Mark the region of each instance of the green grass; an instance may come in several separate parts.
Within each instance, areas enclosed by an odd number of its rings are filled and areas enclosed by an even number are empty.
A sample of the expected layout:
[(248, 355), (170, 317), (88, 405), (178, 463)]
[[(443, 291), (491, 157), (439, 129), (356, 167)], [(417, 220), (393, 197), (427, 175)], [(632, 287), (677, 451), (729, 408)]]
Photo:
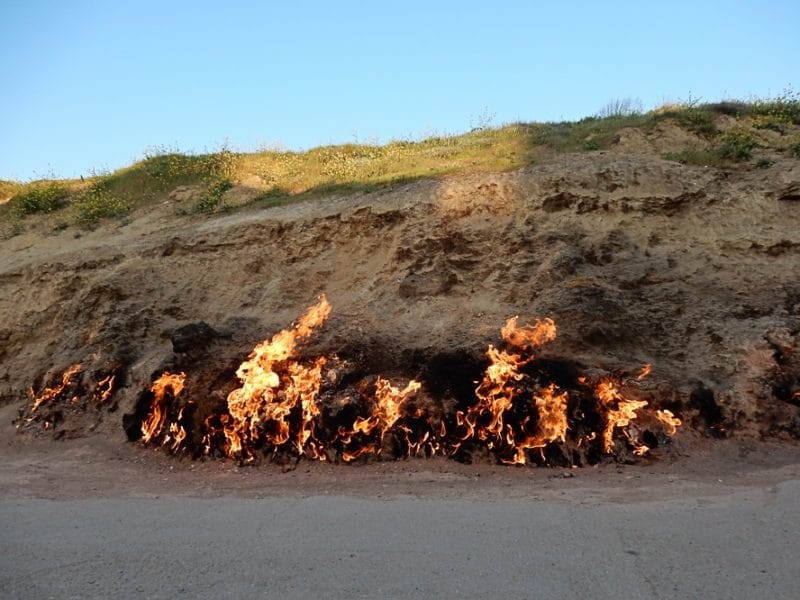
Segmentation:
[(50, 213), (61, 207), (70, 194), (70, 190), (66, 184), (60, 181), (46, 180), (35, 182), (23, 187), (11, 200), (12, 209), (15, 215), (20, 217), (41, 212)]
[[(800, 153), (797, 137), (800, 123), (800, 97), (790, 90), (774, 98), (700, 104), (696, 102), (666, 106), (642, 114), (631, 100), (608, 103), (598, 115), (571, 122), (543, 123), (516, 123), (494, 128), (481, 126), (461, 135), (439, 134), (420, 140), (398, 140), (383, 144), (343, 144), (315, 148), (305, 152), (269, 150), (241, 154), (224, 147), (215, 153), (185, 154), (170, 148), (152, 148), (143, 159), (128, 167), (82, 180), (40, 181), (27, 183), (0, 181), (0, 200), (12, 197), (6, 204), (0, 204), (0, 218), (24, 219), (35, 213), (59, 212), (57, 220), (62, 229), (64, 223), (93, 226), (104, 219), (121, 217), (141, 206), (164, 201), (177, 186), (200, 186), (203, 197), (192, 206), (175, 206), (177, 214), (212, 214), (228, 208), (225, 202), (227, 192), (239, 182), (256, 182), (249, 196), (252, 206), (267, 207), (325, 194), (382, 189), (423, 178), (470, 172), (506, 171), (528, 165), (555, 154), (593, 152), (613, 147), (623, 128), (637, 128), (649, 134), (661, 123), (670, 122), (698, 136), (707, 149), (676, 148), (665, 156), (684, 163), (718, 166), (749, 160), (756, 145), (773, 150), (788, 150), (787, 156)], [(721, 126), (721, 119), (736, 119), (736, 126)], [(779, 144), (764, 134), (765, 129), (778, 134)]]
[(110, 178), (100, 177), (87, 188), (80, 192), (73, 203), (77, 222), (84, 227), (93, 227), (102, 219), (125, 216), (130, 210), (129, 203), (113, 191)]

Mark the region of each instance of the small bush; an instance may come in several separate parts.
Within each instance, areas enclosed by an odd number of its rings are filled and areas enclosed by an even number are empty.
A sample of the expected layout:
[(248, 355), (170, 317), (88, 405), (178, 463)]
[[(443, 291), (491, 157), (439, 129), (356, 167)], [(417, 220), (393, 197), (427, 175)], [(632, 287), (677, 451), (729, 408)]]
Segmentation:
[(613, 100), (608, 103), (597, 112), (597, 117), (602, 118), (627, 117), (642, 114), (642, 102), (638, 99), (625, 98), (623, 99), (617, 99)]
[(101, 178), (80, 194), (74, 203), (78, 222), (85, 226), (93, 226), (102, 219), (122, 216), (126, 214), (130, 208), (127, 202), (113, 194), (109, 189), (108, 180)]
[(755, 115), (756, 126), (763, 125), (769, 125), (769, 128), (781, 127), (790, 124), (800, 125), (800, 93), (796, 92), (790, 88), (788, 88), (775, 98), (752, 101), (750, 106), (753, 114)]
[(223, 199), (225, 192), (233, 187), (233, 183), (228, 179), (224, 179), (213, 183), (208, 188), (206, 194), (203, 198), (194, 208), (194, 212), (198, 213), (211, 214), (224, 208), (224, 201)]
[(731, 129), (723, 134), (720, 139), (720, 144), (718, 148), (718, 152), (722, 158), (731, 159), (735, 161), (742, 161), (749, 160), (752, 155), (752, 151), (757, 144), (750, 134), (744, 131), (736, 129)]
[(23, 191), (19, 193), (12, 199), (14, 212), (19, 216), (23, 216), (40, 212), (44, 212), (49, 213), (59, 208), (63, 205), (63, 201), (69, 196), (69, 189), (62, 183), (55, 181), (47, 181), (29, 184)]
[(146, 150), (144, 159), (142, 163), (142, 169), (147, 176), (165, 187), (183, 182), (200, 180), (209, 185), (217, 181), (234, 178), (241, 165), (241, 156), (224, 147), (218, 152), (200, 155), (184, 154), (167, 147), (154, 147)]
[(756, 163), (755, 167), (759, 169), (764, 169), (768, 168), (773, 165), (773, 161), (769, 159), (764, 157), (765, 158), (760, 158)]
[(688, 164), (704, 166), (718, 166), (721, 162), (719, 154), (717, 152), (709, 150), (686, 150), (678, 152), (665, 154), (664, 158), (678, 162), (682, 164)]
[(703, 108), (690, 107), (677, 110), (674, 115), (674, 117), (678, 125), (688, 130), (701, 135), (713, 135), (717, 130), (714, 121), (714, 114), (710, 111)]
[(751, 111), (749, 106), (744, 102), (733, 100), (720, 101), (722, 102), (710, 103), (704, 107), (715, 113), (736, 117), (740, 117), (749, 114)]
[(198, 158), (200, 174), (206, 182), (217, 181), (224, 181), (233, 179), (240, 165), (241, 161), (240, 156), (225, 147), (223, 147), (219, 152), (203, 155)]

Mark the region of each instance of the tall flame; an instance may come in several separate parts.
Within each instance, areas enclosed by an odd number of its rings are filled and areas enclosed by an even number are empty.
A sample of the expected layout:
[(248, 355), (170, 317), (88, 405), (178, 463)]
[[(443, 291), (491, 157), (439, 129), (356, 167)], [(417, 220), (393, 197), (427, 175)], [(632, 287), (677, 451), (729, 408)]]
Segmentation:
[[(304, 426), (296, 439), (297, 448), (302, 454), (313, 435), (313, 419), (319, 413), (314, 401), (319, 390), (321, 371), (326, 359), (320, 358), (311, 368), (293, 361), (281, 378), (279, 364), (293, 357), (299, 340), (310, 336), (317, 327), (321, 326), (330, 314), (331, 306), (324, 294), (318, 303), (308, 309), (293, 328), (280, 331), (269, 340), (258, 345), (236, 372), (242, 386), (230, 392), (227, 398), (228, 414), (224, 420), (224, 434), (227, 441), (226, 453), (232, 456), (250, 458), (250, 450), (263, 436), (271, 445), (280, 446), (290, 439), (290, 427), (287, 419), (298, 402), (302, 406)], [(309, 450), (312, 455), (318, 456), (313, 445)]]
[(141, 428), (142, 436), (142, 442), (146, 444), (158, 436), (161, 432), (167, 420), (167, 404), (168, 390), (174, 399), (181, 393), (184, 387), (186, 375), (182, 373), (172, 374), (166, 371), (150, 386), (153, 397), (148, 416), (143, 420)]
[[(638, 410), (648, 405), (648, 401), (629, 400), (621, 393), (613, 381), (607, 379), (602, 381), (597, 385), (596, 392), (603, 406), (607, 409), (606, 416), (606, 424), (602, 434), (604, 452), (613, 453), (613, 437), (616, 429), (623, 429), (636, 419)], [(635, 444), (635, 452), (644, 453), (648, 449), (642, 444)]]

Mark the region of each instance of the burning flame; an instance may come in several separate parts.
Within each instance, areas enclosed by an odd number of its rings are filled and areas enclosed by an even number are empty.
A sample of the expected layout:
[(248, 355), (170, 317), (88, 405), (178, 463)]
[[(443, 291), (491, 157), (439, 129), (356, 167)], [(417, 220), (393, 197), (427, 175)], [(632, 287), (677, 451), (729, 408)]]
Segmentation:
[(113, 393), (115, 389), (116, 373), (112, 372), (99, 381), (96, 386), (93, 395), (93, 399), (96, 404), (99, 405), (106, 403)]
[[(628, 388), (637, 386), (633, 380), (622, 383), (609, 375), (593, 382), (583, 375), (564, 389), (537, 374), (534, 352), (556, 337), (556, 325), (550, 318), (519, 326), (517, 317), (509, 318), (500, 331), (507, 348), (487, 347), (487, 365), (481, 380), (477, 382), (472, 403), (460, 405), (448, 415), (436, 411), (420, 382), (412, 379), (403, 388), (378, 375), (372, 384), (363, 382), (358, 390), (336, 392), (336, 371), (341, 364), (336, 357), (303, 358), (297, 348), (327, 320), (332, 308), (324, 294), (294, 325), (257, 345), (236, 372), (239, 385), (227, 395), (224, 409), (208, 416), (193, 436), (187, 430), (193, 420), (184, 414), (187, 402), (175, 402), (184, 388), (186, 374), (163, 373), (152, 385), (148, 410), (141, 424), (141, 441), (145, 444), (158, 443), (174, 452), (192, 448), (207, 455), (220, 455), (244, 462), (256, 461), (259, 454), (283, 455), (350, 462), (362, 457), (433, 455), (440, 452), (452, 457), (467, 457), (474, 449), (484, 448), (506, 464), (547, 463), (555, 448), (571, 465), (626, 450), (641, 456), (651, 449), (639, 439), (653, 424), (666, 436), (673, 436), (681, 422), (669, 410), (651, 410), (647, 401), (628, 397)], [(647, 364), (635, 380), (642, 380), (651, 370)], [(201, 439), (202, 449), (192, 445), (190, 439)], [(638, 421), (645, 412), (649, 419)]]
[[(622, 429), (624, 436), (631, 440), (631, 437), (625, 429), (637, 416), (637, 411), (648, 405), (647, 401), (628, 400), (619, 390), (612, 380), (603, 380), (597, 386), (596, 390), (597, 396), (607, 410), (606, 417), (606, 424), (602, 432), (603, 446), (605, 453), (613, 453), (613, 437), (616, 429)], [(649, 449), (641, 444), (635, 444), (634, 452), (641, 456)]]
[(682, 423), (680, 419), (676, 418), (672, 412), (668, 410), (657, 410), (655, 414), (657, 419), (665, 425), (665, 435), (672, 436), (676, 433), (677, 429)]
[[(372, 414), (367, 418), (357, 416), (350, 431), (340, 427), (338, 434), (344, 446), (352, 446), (355, 434), (361, 434), (366, 437), (372, 436), (376, 439), (371, 443), (365, 443), (353, 450), (347, 449), (343, 450), (342, 455), (343, 460), (349, 462), (367, 454), (373, 454), (377, 455), (381, 453), (384, 434), (395, 426), (397, 422), (403, 415), (401, 408), (404, 402), (418, 391), (422, 385), (418, 382), (413, 380), (402, 390), (391, 385), (389, 381), (378, 377), (375, 386), (375, 404)], [(417, 445), (406, 436), (405, 440), (410, 452), (414, 451)], [(406, 428), (399, 428), (403, 434), (412, 433)]]
[(263, 439), (272, 446), (279, 447), (290, 440), (290, 427), (288, 417), (299, 403), (303, 412), (302, 425), (295, 438), (295, 446), (302, 455), (309, 444), (309, 454), (316, 458), (320, 457), (313, 439), (314, 429), (313, 421), (320, 411), (314, 402), (320, 387), (321, 371), (327, 359), (320, 357), (311, 368), (294, 361), (282, 365), (294, 356), (298, 340), (309, 337), (316, 328), (322, 325), (329, 315), (332, 307), (323, 294), (318, 303), (310, 308), (294, 327), (277, 333), (273, 338), (258, 345), (236, 373), (242, 385), (227, 396), (228, 415), (223, 419), (224, 433), (227, 443), (225, 453), (232, 457), (251, 458), (251, 449)]
[[(183, 391), (186, 376), (185, 373), (172, 374), (165, 371), (151, 386), (153, 397), (149, 414), (141, 424), (142, 441), (146, 444), (158, 436), (161, 432), (167, 420), (168, 406), (168, 391), (174, 399)], [(176, 421), (169, 425), (169, 432), (173, 432), (175, 427), (180, 428)]]
[(81, 371), (81, 364), (73, 364), (64, 371), (61, 379), (61, 383), (53, 387), (46, 387), (37, 397), (31, 388), (30, 394), (34, 401), (30, 411), (31, 414), (35, 413), (38, 408), (43, 405), (48, 403), (62, 394), (68, 388), (72, 385), (72, 378)]

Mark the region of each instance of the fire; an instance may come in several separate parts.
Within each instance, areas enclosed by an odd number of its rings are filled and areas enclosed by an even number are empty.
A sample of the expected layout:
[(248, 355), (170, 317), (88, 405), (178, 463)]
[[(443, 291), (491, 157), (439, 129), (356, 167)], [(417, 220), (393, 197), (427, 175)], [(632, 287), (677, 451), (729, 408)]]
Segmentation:
[(300, 454), (320, 458), (314, 438), (314, 419), (320, 411), (314, 402), (320, 387), (321, 371), (326, 361), (324, 357), (319, 358), (311, 368), (292, 360), (299, 340), (309, 337), (317, 327), (321, 326), (330, 314), (331, 306), (323, 294), (318, 303), (310, 308), (293, 328), (281, 331), (269, 340), (258, 345), (236, 373), (242, 385), (227, 396), (228, 413), (223, 420), (223, 432), (227, 442), (224, 454), (250, 460), (254, 447), (263, 441), (275, 447), (285, 444), (291, 437), (289, 417), (294, 409), (299, 406), (302, 412), (302, 424), (295, 436), (295, 446)]
[[(649, 402), (643, 401), (629, 400), (619, 391), (615, 383), (609, 380), (603, 380), (597, 385), (596, 393), (603, 406), (607, 409), (605, 426), (602, 433), (603, 445), (605, 453), (613, 453), (613, 439), (616, 429), (622, 429), (626, 438), (631, 439), (625, 428), (636, 419), (638, 410), (646, 406)], [(634, 451), (640, 456), (648, 450), (641, 444), (635, 444)]]
[(474, 390), (474, 398), (447, 409), (430, 398), (422, 382), (412, 378), (399, 385), (380, 375), (365, 377), (360, 384), (341, 384), (336, 372), (344, 365), (335, 355), (307, 358), (300, 348), (330, 316), (331, 306), (324, 294), (295, 324), (257, 345), (236, 371), (238, 386), (226, 395), (224, 407), (195, 423), (192, 399), (176, 401), (184, 390), (187, 375), (164, 373), (153, 383), (141, 423), (141, 442), (169, 448), (173, 452), (190, 451), (198, 455), (230, 457), (241, 462), (256, 462), (260, 456), (305, 458), (351, 462), (365, 456), (396, 458), (440, 453), (461, 460), (469, 460), (474, 451), (488, 452), (503, 464), (583, 464), (597, 462), (603, 456), (628, 452), (640, 456), (652, 449), (641, 438), (648, 431), (672, 437), (682, 422), (668, 410), (651, 409), (649, 401), (636, 399), (637, 382), (651, 372), (648, 364), (634, 380), (581, 375), (557, 384), (538, 365), (536, 356), (542, 347), (556, 338), (556, 324), (550, 319), (535, 320), (533, 324), (520, 325), (516, 316), (507, 320), (500, 331), (506, 347), (487, 346), (485, 369)]
[[(89, 371), (80, 363), (74, 363), (49, 381), (38, 394), (30, 387), (28, 394), (31, 402), (27, 410), (21, 408), (18, 418), (14, 420), (18, 432), (38, 428), (48, 431), (52, 431), (55, 438), (78, 435), (83, 429), (94, 430), (103, 419), (101, 410), (112, 410), (117, 406), (110, 401), (116, 390), (116, 382), (121, 366), (117, 361), (113, 361), (105, 367)], [(85, 414), (93, 408), (90, 418), (81, 418), (80, 414)], [(95, 363), (100, 357), (93, 357)]]
[[(168, 390), (173, 399), (179, 396), (184, 387), (186, 377), (185, 373), (172, 374), (166, 371), (152, 384), (151, 389), (153, 396), (150, 412), (141, 425), (142, 441), (146, 444), (158, 436), (161, 432), (167, 420), (168, 414)], [(169, 429), (172, 433), (175, 427), (180, 428), (175, 422), (170, 424)]]
[(668, 436), (672, 436), (676, 433), (677, 429), (682, 423), (680, 419), (676, 418), (672, 412), (668, 410), (657, 410), (655, 414), (657, 419), (663, 423), (665, 427), (665, 432)]
[(556, 325), (552, 319), (536, 320), (534, 325), (526, 325), (521, 327), (517, 325), (518, 317), (516, 316), (507, 320), (501, 331), (501, 335), (510, 345), (520, 348), (526, 348), (530, 347), (537, 348), (548, 342), (554, 340), (556, 336)]
[(34, 401), (30, 411), (32, 415), (39, 407), (48, 403), (58, 397), (67, 389), (72, 385), (72, 378), (81, 371), (81, 364), (73, 364), (64, 371), (61, 378), (61, 383), (53, 387), (46, 387), (37, 397), (31, 388), (30, 394)]
[(111, 372), (104, 378), (99, 381), (96, 386), (93, 395), (94, 402), (98, 405), (102, 405), (106, 403), (112, 395), (115, 389), (116, 376), (116, 372)]
[[(375, 386), (375, 403), (372, 413), (368, 418), (360, 417), (356, 418), (351, 429), (339, 428), (338, 435), (345, 447), (352, 447), (357, 433), (365, 437), (373, 436), (374, 440), (370, 443), (364, 443), (354, 449), (345, 449), (342, 453), (343, 460), (349, 462), (367, 454), (380, 455), (382, 450), (382, 443), (386, 432), (393, 428), (403, 414), (402, 405), (419, 390), (421, 386), (419, 382), (412, 380), (403, 390), (391, 385), (389, 381), (378, 377)], [(415, 451), (420, 444), (412, 441), (406, 435), (412, 432), (407, 428), (402, 427), (398, 429), (405, 440), (409, 454)]]

